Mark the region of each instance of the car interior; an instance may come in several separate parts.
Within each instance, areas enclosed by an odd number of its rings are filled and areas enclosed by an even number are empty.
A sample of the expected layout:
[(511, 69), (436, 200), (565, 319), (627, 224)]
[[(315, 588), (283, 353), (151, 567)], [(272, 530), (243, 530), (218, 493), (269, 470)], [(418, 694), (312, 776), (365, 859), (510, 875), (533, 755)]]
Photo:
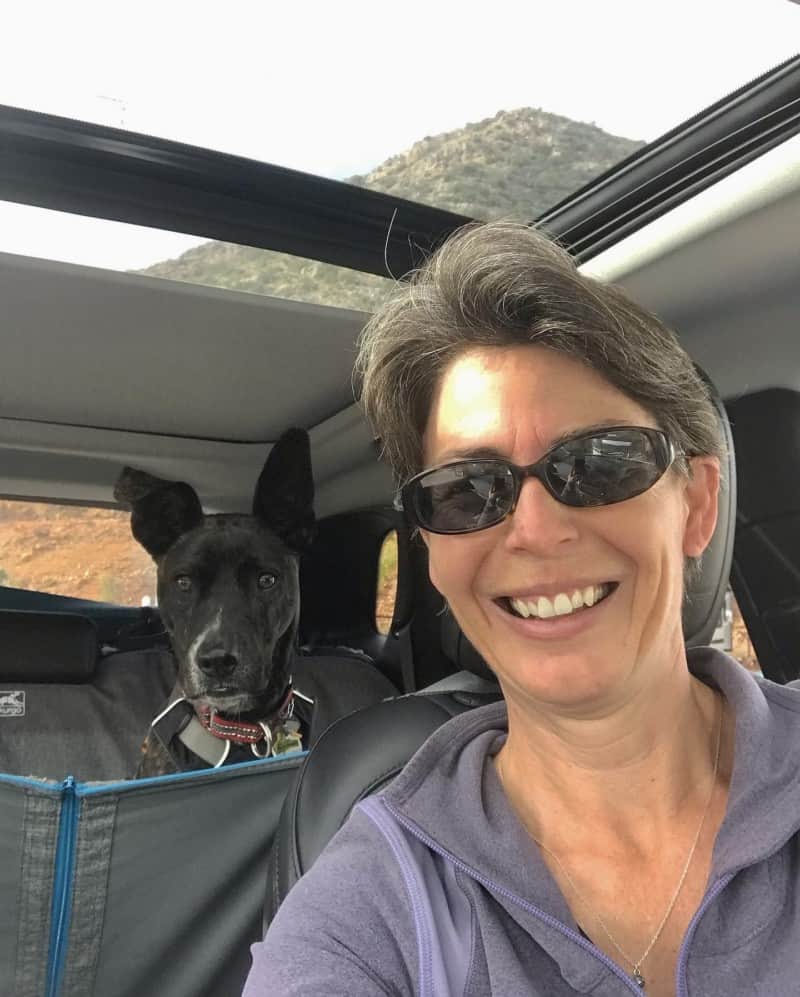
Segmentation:
[[(68, 509), (115, 510), (114, 483), (125, 464), (193, 486), (207, 512), (245, 512), (270, 445), (292, 425), (310, 432), (318, 531), (301, 567), (301, 617), (294, 685), (315, 706), (310, 739), (302, 753), (136, 783), (132, 778), (144, 734), (173, 689), (176, 668), (154, 599), (136, 603), (35, 589), (0, 575), (0, 896), (0, 996), (219, 997), (240, 992), (249, 967), (249, 946), (260, 937), (289, 889), (311, 864), (358, 800), (386, 784), (435, 728), (455, 714), (499, 699), (501, 691), (428, 580), (425, 548), (394, 507), (395, 485), (353, 394), (355, 343), (372, 308), (471, 215), (374, 189), (145, 134), (20, 107), (0, 106), (0, 199), (16, 204), (189, 235), (215, 245), (302, 262), (315, 279), (344, 287), (341, 305), (215, 285), (164, 272), (120, 272), (10, 251), (0, 251), (0, 501), (45, 503)], [(713, 386), (729, 450), (716, 534), (684, 613), (687, 645), (711, 642), (730, 586), (763, 675), (782, 684), (800, 678), (800, 343), (796, 330), (800, 311), (800, 57), (792, 57), (596, 175), (529, 221), (559, 240), (587, 274), (619, 286), (668, 323)], [(396, 578), (385, 626), (375, 616), (387, 538), (397, 543)]]

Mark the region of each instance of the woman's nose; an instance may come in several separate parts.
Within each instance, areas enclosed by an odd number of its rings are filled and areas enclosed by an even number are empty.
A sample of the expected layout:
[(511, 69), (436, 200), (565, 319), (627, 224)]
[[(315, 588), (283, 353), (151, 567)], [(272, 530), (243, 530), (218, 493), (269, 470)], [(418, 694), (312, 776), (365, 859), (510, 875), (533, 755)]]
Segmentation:
[(549, 493), (541, 482), (534, 478), (528, 478), (523, 482), (515, 509), (509, 520), (510, 524), (506, 539), (509, 548), (521, 548), (535, 552), (546, 552), (561, 544), (577, 539), (578, 535), (576, 516), (579, 511), (560, 503)]

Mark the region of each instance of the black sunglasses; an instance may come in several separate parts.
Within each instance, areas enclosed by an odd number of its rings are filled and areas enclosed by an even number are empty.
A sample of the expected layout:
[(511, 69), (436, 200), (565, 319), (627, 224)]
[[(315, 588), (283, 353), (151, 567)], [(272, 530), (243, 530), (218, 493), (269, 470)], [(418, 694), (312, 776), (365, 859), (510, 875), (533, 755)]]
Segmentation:
[(459, 460), (423, 471), (409, 480), (400, 491), (396, 507), (403, 510), (411, 523), (433, 534), (460, 534), (474, 532), (496, 525), (513, 513), (524, 481), (534, 476), (559, 503), (580, 508), (614, 504), (640, 495), (659, 480), (679, 455), (664, 431), (643, 427), (613, 426), (566, 439), (553, 446), (540, 460), (526, 467), (519, 467), (504, 459), (482, 458)]

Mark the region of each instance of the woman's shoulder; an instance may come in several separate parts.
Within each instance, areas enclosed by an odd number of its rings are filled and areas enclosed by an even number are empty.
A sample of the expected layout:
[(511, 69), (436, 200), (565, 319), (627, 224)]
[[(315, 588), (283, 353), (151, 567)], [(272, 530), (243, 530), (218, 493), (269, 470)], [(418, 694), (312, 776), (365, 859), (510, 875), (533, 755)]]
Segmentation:
[[(393, 858), (385, 834), (362, 805), (357, 807), (308, 872), (293, 887), (279, 909), (262, 943), (253, 946), (253, 965), (244, 997), (260, 997), (267, 994), (319, 996), (335, 993), (415, 993), (416, 942), (413, 917), (400, 865)], [(331, 980), (337, 980), (337, 989), (331, 990)]]
[(800, 679), (784, 683), (779, 683), (768, 678), (759, 672), (748, 671), (737, 659), (713, 647), (699, 647), (691, 650), (688, 655), (690, 669), (695, 676), (718, 687), (737, 708), (737, 712), (742, 708), (749, 712), (758, 712), (759, 702), (766, 702), (770, 709), (787, 710), (793, 713), (800, 712)]
[(761, 675), (755, 675), (754, 678), (766, 699), (780, 709), (785, 709), (795, 713), (800, 713), (800, 680), (796, 680), (783, 684), (772, 681)]

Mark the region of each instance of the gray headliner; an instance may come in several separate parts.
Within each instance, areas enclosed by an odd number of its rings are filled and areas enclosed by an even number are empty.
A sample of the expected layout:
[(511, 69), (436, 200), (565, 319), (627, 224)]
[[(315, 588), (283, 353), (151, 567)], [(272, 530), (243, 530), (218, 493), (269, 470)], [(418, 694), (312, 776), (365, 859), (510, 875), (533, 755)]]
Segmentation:
[(798, 233), (800, 229), (800, 136), (777, 148), (592, 261), (583, 271), (623, 286), (632, 297), (661, 316), (675, 329), (690, 354), (710, 375), (725, 399), (779, 385), (800, 391), (800, 350), (797, 339), (800, 298)]
[(0, 253), (0, 291), (4, 305), (0, 391), (0, 492), (8, 496), (37, 496), (85, 502), (111, 502), (114, 480), (125, 463), (193, 483), (209, 511), (245, 510), (270, 445), (284, 429), (295, 424), (311, 430), (318, 510), (324, 515), (352, 507), (355, 495), (363, 505), (382, 500), (392, 491), (388, 471), (376, 465), (371, 436), (354, 403), (350, 380), (356, 339), (365, 319), (363, 313)]
[[(113, 483), (124, 462), (194, 484), (209, 510), (245, 509), (270, 442), (289, 424), (310, 429), (320, 516), (387, 501), (392, 493), (389, 474), (377, 464), (369, 432), (352, 401), (350, 374), (356, 338), (365, 318), (364, 314), (169, 281), (0, 254), (0, 292), (3, 296), (2, 377), (0, 381), (0, 493), (110, 503)], [(797, 237), (800, 225), (800, 140), (792, 140), (593, 260), (585, 270), (622, 286), (675, 327), (689, 351), (710, 374), (725, 398), (776, 384), (800, 389), (797, 337), (799, 298)]]
[(0, 254), (0, 298), (4, 303), (3, 356), (4, 377), (0, 399), (0, 416), (148, 433), (253, 442), (271, 441), (290, 424), (311, 428), (352, 401), (349, 382), (354, 340), (364, 319), (359, 313), (160, 279)]

